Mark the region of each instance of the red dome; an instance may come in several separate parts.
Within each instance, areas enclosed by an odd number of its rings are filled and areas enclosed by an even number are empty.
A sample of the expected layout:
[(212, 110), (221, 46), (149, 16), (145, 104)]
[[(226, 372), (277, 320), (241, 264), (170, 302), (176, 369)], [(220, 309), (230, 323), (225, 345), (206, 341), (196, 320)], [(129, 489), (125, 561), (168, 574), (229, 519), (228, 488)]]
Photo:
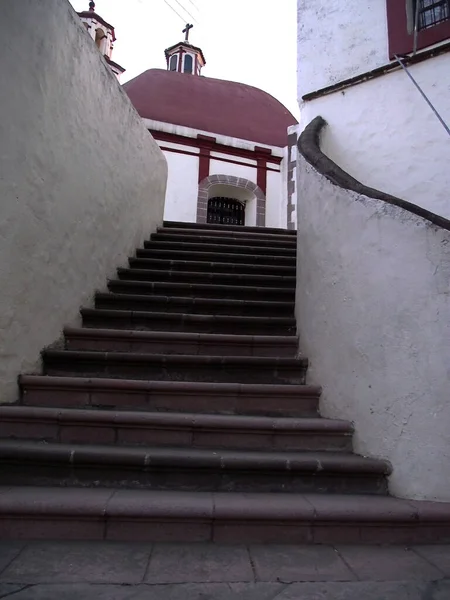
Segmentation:
[(126, 83), (123, 87), (139, 114), (144, 118), (192, 128), (269, 145), (283, 147), (287, 145), (287, 127), (297, 123), (292, 114), (277, 100), (266, 92), (251, 86), (235, 82), (157, 69), (150, 69)]

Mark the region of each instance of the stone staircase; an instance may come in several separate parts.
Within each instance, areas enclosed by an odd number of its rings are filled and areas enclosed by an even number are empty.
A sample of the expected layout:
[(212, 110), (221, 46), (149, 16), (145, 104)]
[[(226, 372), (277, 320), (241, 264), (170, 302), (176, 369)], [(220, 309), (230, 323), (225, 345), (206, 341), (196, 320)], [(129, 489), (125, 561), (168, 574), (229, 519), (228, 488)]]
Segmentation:
[(297, 356), (298, 343), (294, 313), (296, 260), (296, 232), (264, 228), (165, 223), (108, 284), (108, 292), (96, 293), (94, 308), (81, 309), (83, 326), (64, 329), (65, 348), (43, 350), (43, 375), (20, 376), (21, 399), (17, 405), (0, 405), (0, 538), (97, 539), (161, 541), (306, 542), (425, 542), (450, 540), (449, 505), (399, 500), (387, 496), (388, 463), (352, 454), (352, 423), (321, 418), (317, 410), (321, 389), (304, 384), (308, 359)]

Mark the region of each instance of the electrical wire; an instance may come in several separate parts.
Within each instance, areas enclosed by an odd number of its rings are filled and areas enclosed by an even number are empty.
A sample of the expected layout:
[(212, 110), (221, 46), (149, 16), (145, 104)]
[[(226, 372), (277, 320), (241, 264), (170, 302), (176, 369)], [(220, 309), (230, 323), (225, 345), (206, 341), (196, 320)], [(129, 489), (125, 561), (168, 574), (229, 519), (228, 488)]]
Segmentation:
[(200, 11), (198, 7), (193, 1), (194, 0), (188, 0), (192, 6), (194, 6), (199, 13)]
[(175, 0), (175, 1), (190, 17), (197, 23), (198, 23), (196, 19), (184, 6), (179, 0)]
[(186, 23), (186, 19), (183, 18), (176, 10), (176, 9), (171, 6), (167, 0), (164, 0), (164, 1), (169, 8), (181, 19), (184, 24)]

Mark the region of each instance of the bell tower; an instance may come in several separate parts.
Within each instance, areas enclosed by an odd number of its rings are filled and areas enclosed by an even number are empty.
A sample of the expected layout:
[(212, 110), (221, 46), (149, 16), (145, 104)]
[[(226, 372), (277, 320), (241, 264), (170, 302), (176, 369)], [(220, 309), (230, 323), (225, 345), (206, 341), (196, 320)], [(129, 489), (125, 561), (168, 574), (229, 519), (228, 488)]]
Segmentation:
[(119, 80), (125, 69), (110, 59), (113, 51), (113, 45), (116, 40), (114, 27), (105, 21), (95, 10), (95, 2), (92, 0), (89, 3), (89, 10), (77, 13), (85, 27), (112, 70)]
[(184, 40), (166, 49), (165, 53), (167, 64), (167, 70), (195, 75), (200, 75), (202, 70), (206, 63), (202, 50), (198, 47), (192, 45), (189, 41), (189, 35), (190, 31), (193, 27), (193, 25), (188, 23), (183, 31), (185, 38)]

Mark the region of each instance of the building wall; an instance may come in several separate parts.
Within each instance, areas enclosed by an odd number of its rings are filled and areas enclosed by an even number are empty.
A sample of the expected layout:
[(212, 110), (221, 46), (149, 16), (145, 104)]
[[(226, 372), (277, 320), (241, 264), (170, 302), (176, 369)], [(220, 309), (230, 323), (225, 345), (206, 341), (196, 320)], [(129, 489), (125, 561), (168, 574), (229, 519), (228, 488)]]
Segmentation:
[[(339, 0), (317, 0), (313, 3), (303, 0), (298, 0), (298, 90), (302, 127), (306, 126), (316, 115), (321, 115), (330, 125), (323, 134), (322, 145), (325, 152), (343, 168), (363, 183), (400, 197), (444, 216), (450, 217), (450, 202), (448, 194), (450, 173), (447, 167), (450, 159), (450, 147), (448, 135), (402, 69), (316, 99), (302, 102), (302, 96), (389, 63), (386, 11), (386, 0), (350, 0), (344, 3)], [(450, 57), (448, 53), (409, 67), (411, 72), (447, 123), (450, 123), (450, 85), (448, 79)]]
[(285, 207), (285, 202), (279, 202), (280, 197), (284, 198), (286, 194), (282, 194), (283, 189), (282, 186), (282, 182), (283, 182), (281, 173), (276, 173), (272, 171), (267, 171), (266, 212), (266, 227), (278, 227), (282, 226), (286, 228), (286, 222), (282, 220), (286, 218), (286, 214), (282, 212), (283, 205)]
[(107, 277), (114, 276), (116, 266), (127, 264), (127, 257), (162, 221), (167, 169), (165, 159), (73, 10), (66, 0), (18, 0), (3, 5), (0, 23), (0, 71), (6, 85), (0, 86), (0, 199), (0, 402), (17, 400), (16, 377), (21, 372), (37, 372), (40, 368), (39, 360), (41, 348), (58, 340), (65, 324), (77, 323), (80, 305), (90, 305), (96, 289), (104, 288)]
[(298, 164), (298, 184), (301, 192), (298, 210), (298, 251), (296, 312), (302, 352), (309, 358), (308, 382), (321, 385), (323, 389), (320, 408), (323, 416), (350, 420), (355, 423), (355, 451), (361, 454), (389, 459), (393, 466), (389, 490), (397, 497), (450, 501), (450, 404), (448, 400), (448, 382), (450, 357), (450, 233), (400, 208), (341, 189), (320, 175), (300, 156)]
[[(258, 185), (258, 169), (257, 160), (248, 156), (248, 151), (254, 154), (256, 143), (223, 136), (179, 126), (144, 119), (145, 124), (155, 132), (156, 138), (168, 161), (169, 173), (164, 218), (168, 220), (196, 222), (199, 180), (210, 175), (221, 174), (246, 179)], [(266, 226), (286, 228), (287, 224), (286, 206), (287, 202), (287, 189), (283, 174), (283, 160), (280, 165), (275, 162), (267, 162), (266, 193)], [(221, 151), (210, 149), (207, 171), (203, 171), (200, 163), (206, 152), (197, 135), (213, 138), (221, 145)], [(246, 215), (246, 225), (256, 225), (256, 200), (247, 202)], [(266, 146), (261, 147), (270, 149), (273, 156), (280, 160), (284, 156), (282, 148)]]
[[(188, 147), (184, 147), (178, 144), (172, 144), (164, 141), (163, 148), (173, 148), (169, 150), (164, 149), (163, 152), (168, 164), (168, 176), (166, 197), (164, 211), (164, 220), (171, 221), (195, 222), (196, 218), (196, 208), (198, 193), (198, 155), (198, 148)], [(185, 154), (186, 150), (191, 154)], [(178, 152), (173, 151), (175, 148)]]

